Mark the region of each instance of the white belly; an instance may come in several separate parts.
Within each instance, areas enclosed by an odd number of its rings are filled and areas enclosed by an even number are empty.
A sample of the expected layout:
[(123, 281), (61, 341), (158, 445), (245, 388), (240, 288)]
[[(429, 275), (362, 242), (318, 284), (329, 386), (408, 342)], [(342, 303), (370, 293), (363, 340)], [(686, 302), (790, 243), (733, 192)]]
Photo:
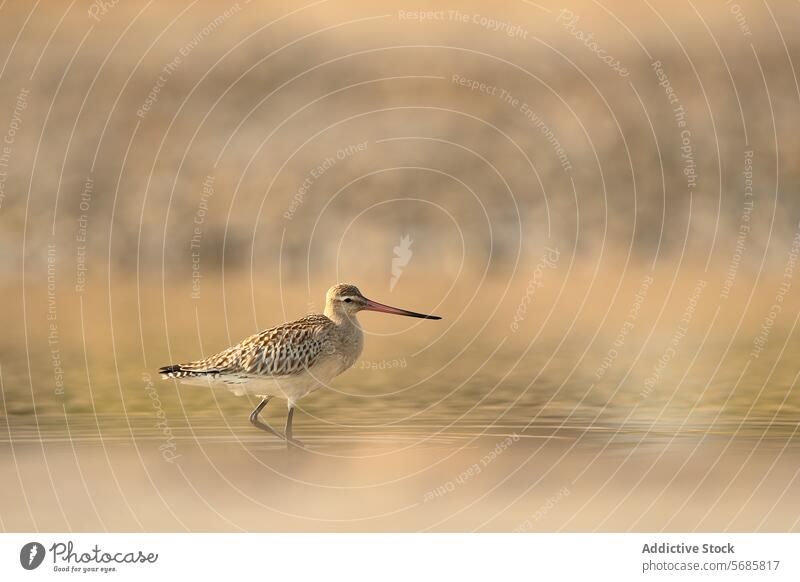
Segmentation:
[(319, 389), (328, 386), (330, 381), (344, 370), (342, 362), (337, 359), (327, 359), (302, 373), (290, 376), (274, 377), (243, 375), (220, 375), (213, 377), (182, 378), (181, 382), (185, 384), (208, 387), (214, 389), (226, 389), (238, 396), (248, 395), (280, 397), (287, 400), (291, 404)]

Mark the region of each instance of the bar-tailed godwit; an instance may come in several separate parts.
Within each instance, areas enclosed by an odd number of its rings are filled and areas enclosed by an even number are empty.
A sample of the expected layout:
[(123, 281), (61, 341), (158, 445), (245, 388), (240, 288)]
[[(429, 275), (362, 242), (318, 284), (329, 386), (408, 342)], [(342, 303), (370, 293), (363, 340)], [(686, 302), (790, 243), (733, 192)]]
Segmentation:
[[(231, 389), (236, 395), (252, 394), (263, 398), (250, 415), (250, 423), (297, 446), (303, 446), (292, 434), (292, 421), (295, 407), (298, 400), (324, 386), (355, 363), (363, 348), (363, 333), (355, 315), (360, 311), (373, 311), (429, 319), (442, 319), (438, 316), (422, 314), (384, 305), (365, 298), (355, 285), (338, 284), (327, 291), (324, 315), (315, 314), (262, 331), (217, 354), (202, 360), (162, 367), (159, 371), (163, 378), (175, 378), (184, 383)], [(273, 396), (283, 398), (289, 403), (284, 436), (257, 417)]]

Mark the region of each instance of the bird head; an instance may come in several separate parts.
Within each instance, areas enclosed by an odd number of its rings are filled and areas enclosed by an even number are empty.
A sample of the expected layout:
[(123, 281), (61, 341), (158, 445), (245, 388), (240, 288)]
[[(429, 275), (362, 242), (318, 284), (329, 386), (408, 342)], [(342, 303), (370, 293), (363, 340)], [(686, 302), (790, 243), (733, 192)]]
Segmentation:
[(360, 311), (373, 311), (410, 317), (439, 320), (439, 316), (423, 314), (382, 304), (365, 297), (356, 286), (349, 284), (337, 284), (329, 289), (326, 296), (326, 315), (354, 315)]

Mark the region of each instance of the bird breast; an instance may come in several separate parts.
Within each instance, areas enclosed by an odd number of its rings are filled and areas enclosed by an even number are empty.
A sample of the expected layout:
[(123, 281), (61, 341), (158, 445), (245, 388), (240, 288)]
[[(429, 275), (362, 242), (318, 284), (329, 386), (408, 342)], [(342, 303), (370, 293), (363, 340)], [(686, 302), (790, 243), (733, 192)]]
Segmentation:
[(340, 363), (341, 368), (340, 373), (351, 367), (358, 360), (363, 348), (363, 333), (360, 327), (356, 324), (347, 324), (339, 327), (338, 332), (334, 335), (330, 353), (336, 356)]

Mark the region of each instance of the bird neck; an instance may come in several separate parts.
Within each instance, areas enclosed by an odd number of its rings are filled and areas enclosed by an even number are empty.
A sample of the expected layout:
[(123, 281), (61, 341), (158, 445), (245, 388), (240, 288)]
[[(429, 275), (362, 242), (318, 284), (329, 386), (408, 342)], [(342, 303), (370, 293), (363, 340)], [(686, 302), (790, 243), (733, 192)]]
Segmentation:
[(341, 310), (333, 308), (331, 305), (327, 305), (323, 314), (340, 327), (351, 327), (361, 328), (355, 314), (349, 314)]

